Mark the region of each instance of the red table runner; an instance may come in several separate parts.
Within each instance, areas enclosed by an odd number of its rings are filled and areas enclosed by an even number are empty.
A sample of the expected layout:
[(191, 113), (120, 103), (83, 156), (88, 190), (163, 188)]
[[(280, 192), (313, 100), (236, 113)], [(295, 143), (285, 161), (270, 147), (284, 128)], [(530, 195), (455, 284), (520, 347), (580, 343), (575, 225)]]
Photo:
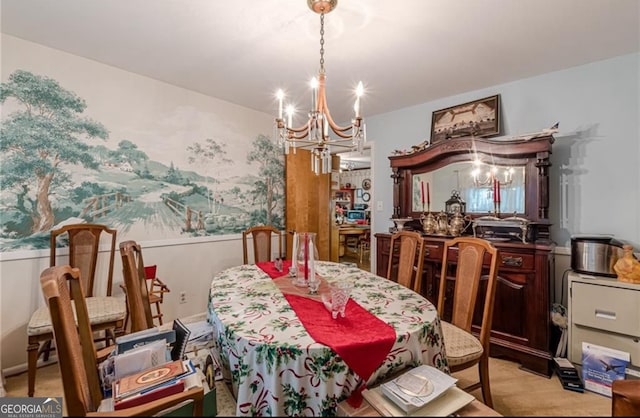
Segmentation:
[[(326, 345), (336, 352), (355, 373), (366, 383), (355, 391), (349, 402), (353, 407), (359, 407), (362, 401), (361, 392), (370, 376), (384, 361), (395, 342), (396, 336), (394, 328), (366, 310), (356, 302), (350, 298), (345, 309), (345, 317), (332, 318), (331, 314), (324, 306), (322, 302), (306, 297), (283, 293), (294, 311), (309, 334), (316, 342)], [(276, 270), (272, 261), (256, 264), (272, 278), (278, 278), (288, 274), (288, 268), (291, 263), (286, 261), (281, 272)]]

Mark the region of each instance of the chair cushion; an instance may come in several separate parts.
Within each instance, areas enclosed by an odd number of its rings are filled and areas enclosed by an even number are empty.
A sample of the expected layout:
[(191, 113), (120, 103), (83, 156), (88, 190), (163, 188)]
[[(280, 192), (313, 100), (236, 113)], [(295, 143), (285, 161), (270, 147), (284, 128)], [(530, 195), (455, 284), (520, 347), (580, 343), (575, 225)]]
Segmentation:
[(446, 356), (450, 367), (452, 367), (474, 361), (480, 358), (484, 350), (482, 345), (476, 337), (469, 333), (445, 321), (441, 321), (445, 350), (446, 348)]
[[(126, 306), (124, 298), (114, 297), (86, 297), (87, 309), (91, 324), (100, 324), (124, 319), (126, 312)], [(43, 306), (34, 312), (28, 324), (27, 331), (27, 336), (39, 335), (53, 332), (52, 324), (48, 306)], [(73, 306), (75, 316), (75, 303)]]

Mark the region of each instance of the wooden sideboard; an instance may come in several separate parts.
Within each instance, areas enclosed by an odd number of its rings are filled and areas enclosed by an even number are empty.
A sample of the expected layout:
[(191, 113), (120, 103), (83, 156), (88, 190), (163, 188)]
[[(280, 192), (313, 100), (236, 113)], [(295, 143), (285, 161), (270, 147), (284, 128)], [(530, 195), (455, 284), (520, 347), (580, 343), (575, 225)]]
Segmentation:
[[(550, 305), (550, 277), (554, 267), (553, 244), (526, 244), (514, 242), (493, 244), (500, 250), (498, 284), (496, 290), (491, 342), (491, 356), (504, 357), (519, 361), (524, 369), (546, 376), (551, 376), (552, 372)], [(448, 238), (434, 235), (424, 235), (426, 251), (421, 293), (436, 306), (437, 302), (444, 243)], [(391, 234), (385, 233), (375, 233), (377, 254), (377, 274), (385, 278), (389, 261)], [(482, 306), (477, 306), (474, 323), (481, 323)], [(447, 312), (444, 319), (449, 320)]]
[[(462, 234), (474, 234), (491, 240), (500, 251), (499, 268), (491, 340), (491, 355), (511, 358), (520, 362), (523, 368), (549, 377), (552, 373), (552, 347), (555, 337), (550, 319), (551, 297), (550, 292), (554, 269), (554, 244), (550, 236), (549, 201), (549, 159), (554, 138), (551, 134), (542, 133), (511, 139), (464, 137), (447, 139), (435, 144), (423, 144), (389, 157), (393, 184), (393, 219), (403, 219), (404, 227), (422, 232), (425, 240), (426, 250), (422, 287), (422, 294), (436, 305), (444, 244), (451, 236), (424, 233), (432, 231), (421, 222), (429, 212), (450, 224), (455, 213), (451, 213), (448, 204), (456, 196), (462, 198), (461, 208), (466, 222)], [(375, 233), (377, 254), (377, 274), (385, 277), (389, 260), (390, 233)], [(478, 306), (474, 323), (480, 323), (482, 306)], [(454, 234), (460, 231), (449, 229), (447, 233)], [(450, 314), (445, 310), (444, 320)], [(479, 225), (488, 227), (475, 229)], [(456, 254), (449, 254), (455, 260)]]

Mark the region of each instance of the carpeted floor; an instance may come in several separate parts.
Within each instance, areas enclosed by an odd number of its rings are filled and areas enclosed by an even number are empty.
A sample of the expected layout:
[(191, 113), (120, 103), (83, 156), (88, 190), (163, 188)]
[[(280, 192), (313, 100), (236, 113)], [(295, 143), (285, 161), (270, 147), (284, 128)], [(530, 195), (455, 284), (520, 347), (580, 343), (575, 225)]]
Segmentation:
[[(546, 378), (520, 369), (518, 363), (506, 360), (491, 358), (489, 369), (490, 373), (491, 391), (495, 410), (505, 416), (611, 416), (611, 399), (601, 395), (586, 391), (582, 393), (564, 390), (557, 376)], [(455, 373), (454, 377), (459, 379), (458, 386), (463, 387), (478, 380), (477, 367)], [(479, 389), (471, 393), (482, 401), (481, 389)]]
[[(611, 400), (604, 396), (589, 392), (578, 393), (562, 389), (561, 384), (556, 376), (549, 379), (521, 370), (519, 364), (507, 360), (491, 358), (490, 363), (491, 386), (495, 410), (506, 416), (611, 416)], [(38, 368), (35, 397), (51, 397), (64, 396), (57, 364)], [(219, 384), (217, 395), (219, 416), (234, 416), (235, 402), (228, 388), (223, 384)], [(8, 396), (27, 396), (27, 372), (18, 375), (7, 377), (5, 387)], [(459, 380), (459, 387), (477, 379), (477, 368), (474, 367), (454, 374)], [(471, 393), (481, 400), (481, 394), (478, 390)]]

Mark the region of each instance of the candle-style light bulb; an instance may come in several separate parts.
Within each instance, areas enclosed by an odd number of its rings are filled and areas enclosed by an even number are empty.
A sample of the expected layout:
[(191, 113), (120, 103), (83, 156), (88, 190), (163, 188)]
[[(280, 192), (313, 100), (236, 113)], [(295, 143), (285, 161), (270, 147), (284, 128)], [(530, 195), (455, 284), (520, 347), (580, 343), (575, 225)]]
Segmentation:
[(319, 82), (317, 78), (313, 77), (311, 81), (312, 95), (311, 111), (315, 111), (319, 109), (317, 109), (317, 104), (318, 92)]
[(294, 105), (288, 105), (286, 109), (286, 111), (288, 118), (287, 126), (288, 128), (292, 128), (292, 120), (295, 109), (293, 106)]
[(283, 115), (283, 105), (284, 93), (282, 89), (279, 89), (276, 94), (276, 96), (278, 100), (278, 118), (281, 119), (282, 119)]
[(361, 116), (360, 115), (360, 97), (363, 95), (364, 91), (363, 83), (360, 81), (357, 86), (356, 89), (356, 101), (354, 105), (354, 109), (356, 118)]

